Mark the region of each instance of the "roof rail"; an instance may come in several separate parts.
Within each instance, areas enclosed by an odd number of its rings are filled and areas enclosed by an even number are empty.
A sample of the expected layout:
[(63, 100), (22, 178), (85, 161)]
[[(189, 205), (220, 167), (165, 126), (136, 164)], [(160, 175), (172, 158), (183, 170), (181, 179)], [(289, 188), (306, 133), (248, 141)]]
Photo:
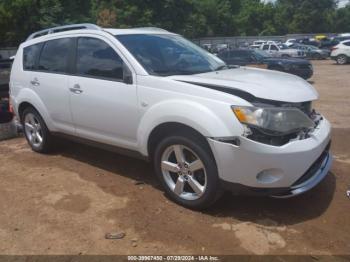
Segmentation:
[(26, 41), (42, 36), (55, 33), (73, 30), (85, 29), (96, 30), (103, 30), (98, 26), (94, 24), (84, 23), (82, 24), (76, 24), (61, 26), (54, 27), (52, 28), (42, 30), (34, 33), (29, 36), (26, 40)]

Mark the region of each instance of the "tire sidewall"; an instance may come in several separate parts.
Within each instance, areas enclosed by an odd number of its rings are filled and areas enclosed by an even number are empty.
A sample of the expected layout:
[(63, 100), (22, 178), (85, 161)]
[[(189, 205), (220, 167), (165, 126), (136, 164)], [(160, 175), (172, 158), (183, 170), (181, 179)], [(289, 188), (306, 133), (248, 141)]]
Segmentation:
[[(208, 146), (204, 145), (200, 141), (190, 138), (179, 136), (172, 136), (162, 140), (156, 148), (153, 160), (154, 168), (158, 177), (167, 196), (175, 202), (179, 204), (188, 208), (195, 209), (204, 209), (209, 207), (216, 200), (219, 193), (219, 181), (217, 169), (215, 161), (212, 155), (211, 151), (208, 150)], [(191, 149), (200, 159), (203, 163), (205, 167), (207, 176), (207, 185), (206, 190), (203, 195), (199, 199), (195, 200), (186, 200), (181, 198), (174, 193), (169, 187), (165, 181), (162, 173), (161, 166), (161, 159), (165, 149), (172, 145), (176, 145), (177, 144), (182, 145), (187, 147)]]

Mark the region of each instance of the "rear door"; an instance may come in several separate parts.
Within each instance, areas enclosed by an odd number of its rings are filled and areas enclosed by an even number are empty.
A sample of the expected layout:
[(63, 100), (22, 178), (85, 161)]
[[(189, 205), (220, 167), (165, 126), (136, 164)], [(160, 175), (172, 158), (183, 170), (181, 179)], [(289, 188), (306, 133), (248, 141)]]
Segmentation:
[(72, 123), (72, 119), (70, 109), (68, 86), (68, 78), (67, 74), (69, 70), (69, 64), (73, 49), (73, 40), (70, 38), (62, 38), (60, 39), (50, 40), (44, 43), (41, 49), (39, 60), (34, 71), (30, 73), (29, 84), (39, 96), (55, 126), (57, 130), (67, 133), (72, 134), (74, 133), (74, 127)]
[(136, 141), (139, 118), (137, 103), (137, 98), (136, 77), (129, 66), (115, 47), (107, 39), (95, 37), (80, 37), (76, 39), (76, 58), (75, 67), (73, 71), (74, 76), (71, 76), (69, 80), (69, 86), (71, 101), (71, 109), (78, 136), (87, 139), (116, 146), (125, 147), (129, 149), (136, 149)]

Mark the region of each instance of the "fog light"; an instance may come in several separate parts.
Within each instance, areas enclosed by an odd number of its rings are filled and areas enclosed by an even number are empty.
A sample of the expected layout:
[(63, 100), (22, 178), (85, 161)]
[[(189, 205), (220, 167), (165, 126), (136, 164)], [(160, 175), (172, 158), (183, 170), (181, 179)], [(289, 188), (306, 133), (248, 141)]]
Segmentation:
[(269, 169), (261, 172), (257, 175), (257, 179), (259, 183), (265, 184), (269, 184), (274, 183), (280, 180), (283, 176), (283, 171), (280, 169)]

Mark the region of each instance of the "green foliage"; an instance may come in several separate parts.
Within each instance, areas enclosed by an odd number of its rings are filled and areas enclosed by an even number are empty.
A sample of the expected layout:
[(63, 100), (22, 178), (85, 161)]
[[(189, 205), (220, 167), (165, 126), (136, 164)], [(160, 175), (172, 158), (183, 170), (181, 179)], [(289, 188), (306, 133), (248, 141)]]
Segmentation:
[(104, 26), (122, 28), (152, 26), (161, 27), (186, 36), (192, 38), (203, 36), (261, 35), (280, 35), (290, 33), (350, 32), (350, 6), (338, 9), (336, 5), (337, 0), (278, 0), (273, 4), (257, 0), (73, 0), (0, 0), (0, 46), (17, 45), (34, 31), (58, 25), (87, 22), (98, 23)]

